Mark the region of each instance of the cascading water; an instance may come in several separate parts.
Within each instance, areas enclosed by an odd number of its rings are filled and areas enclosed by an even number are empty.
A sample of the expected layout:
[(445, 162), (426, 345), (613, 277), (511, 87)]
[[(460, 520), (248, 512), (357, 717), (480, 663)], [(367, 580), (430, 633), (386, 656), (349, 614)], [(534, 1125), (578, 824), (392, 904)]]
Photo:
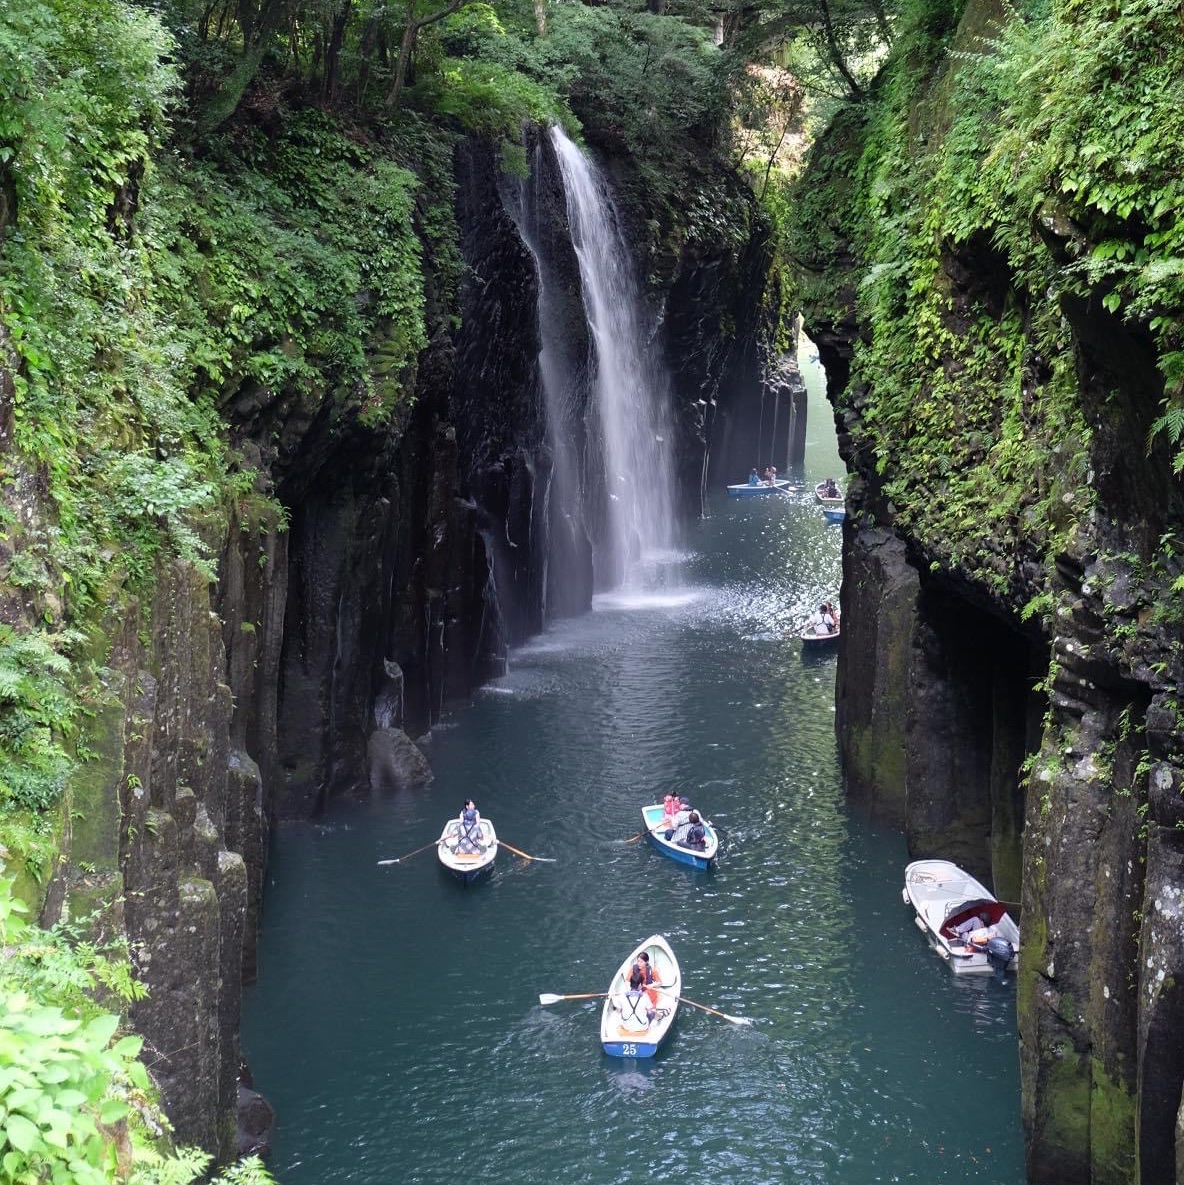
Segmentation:
[(590, 436), (602, 444), (606, 502), (603, 535), (596, 540), (596, 587), (608, 588), (637, 575), (639, 567), (659, 560), (674, 545), (673, 480), (668, 379), (649, 339), (651, 320), (643, 303), (631, 257), (620, 230), (610, 187), (592, 161), (556, 126), (550, 134), (562, 174), (569, 223), (580, 272), (583, 300), (593, 346), (592, 362), (596, 424)]

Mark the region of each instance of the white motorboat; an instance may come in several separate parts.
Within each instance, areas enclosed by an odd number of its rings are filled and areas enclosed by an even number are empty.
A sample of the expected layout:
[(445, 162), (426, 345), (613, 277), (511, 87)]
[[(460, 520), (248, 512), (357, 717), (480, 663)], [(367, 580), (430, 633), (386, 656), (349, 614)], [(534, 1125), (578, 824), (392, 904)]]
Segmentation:
[(902, 899), (915, 910), (915, 922), (925, 935), (931, 946), (950, 966), (954, 974), (1001, 974), (1006, 970), (1015, 970), (1020, 946), (1020, 930), (1003, 905), (977, 880), (950, 861), (931, 859), (912, 862), (906, 868)]
[[(674, 1022), (681, 992), (681, 972), (673, 952), (663, 935), (653, 935), (636, 947), (620, 966), (610, 982), (601, 1017), (601, 1040), (604, 1051), (611, 1056), (646, 1058), (654, 1056)], [(647, 952), (656, 983), (651, 987), (634, 989), (630, 988), (630, 971), (641, 952)]]

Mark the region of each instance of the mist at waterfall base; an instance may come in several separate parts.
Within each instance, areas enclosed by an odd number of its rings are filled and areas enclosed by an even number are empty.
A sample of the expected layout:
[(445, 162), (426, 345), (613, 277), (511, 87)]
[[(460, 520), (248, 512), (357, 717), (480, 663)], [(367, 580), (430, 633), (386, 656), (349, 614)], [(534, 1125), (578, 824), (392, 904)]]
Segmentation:
[[(479, 1180), (600, 1185), (659, 1180), (747, 1185), (866, 1185), (873, 1182), (1016, 1185), (1024, 1180), (1013, 982), (954, 976), (926, 946), (900, 896), (906, 852), (902, 838), (849, 813), (841, 791), (833, 732), (834, 655), (811, 659), (783, 632), (836, 588), (841, 534), (806, 496), (712, 502), (712, 515), (693, 532), (678, 589), (598, 596), (593, 613), (561, 623), (512, 655), (511, 671), (435, 731), (429, 750), (436, 777), (430, 788), (340, 806), (323, 822), (280, 827), (269, 871), (259, 981), (247, 994), (243, 1047), (257, 1085), (279, 1112), (272, 1168), (283, 1185), (440, 1185)], [(636, 941), (662, 931), (680, 959), (688, 998), (757, 1023), (743, 1029), (684, 1005), (669, 1041), (650, 1062), (610, 1059), (598, 1047), (599, 1000), (538, 1006), (539, 992), (599, 992)], [(558, 862), (532, 865), (502, 849), (491, 880), (464, 890), (439, 868), (432, 849), (402, 865), (376, 865), (431, 841), (469, 793), (512, 845)], [(724, 835), (718, 870), (699, 874), (625, 839), (639, 830), (640, 806), (670, 789), (687, 790)], [(840, 471), (817, 371), (806, 367), (811, 396), (805, 487)]]

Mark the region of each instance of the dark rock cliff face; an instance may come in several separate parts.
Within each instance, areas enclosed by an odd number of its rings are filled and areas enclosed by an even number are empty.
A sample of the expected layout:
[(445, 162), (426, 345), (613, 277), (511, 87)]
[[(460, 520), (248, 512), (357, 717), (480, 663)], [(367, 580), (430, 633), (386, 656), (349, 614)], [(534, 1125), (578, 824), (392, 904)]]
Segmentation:
[[(847, 787), (852, 799), (905, 829), (912, 858), (952, 858), (990, 883), (1001, 899), (1022, 903), (1023, 945), (1018, 989), (1023, 1097), (1029, 1177), (1033, 1183), (1177, 1182), (1175, 1134), (1184, 1078), (1180, 976), (1184, 969), (1184, 842), (1181, 838), (1179, 739), (1176, 695), (1148, 673), (1169, 666), (1173, 632), (1149, 630), (1134, 642), (1139, 609), (1119, 621), (1100, 593), (1123, 577), (1100, 558), (1101, 540), (1082, 540), (1057, 562), (1060, 587), (1072, 606), (1050, 634), (1023, 623), (1015, 600), (990, 598), (981, 582), (933, 575), (930, 546), (942, 552), (943, 542), (902, 535), (876, 495), (877, 474), (862, 469), (853, 482), (845, 538), (837, 728)], [(859, 466), (857, 395), (843, 394), (832, 373), (849, 463)], [(1129, 503), (1100, 505), (1097, 518), (1111, 527), (1131, 514), (1136, 533), (1147, 528)], [(1114, 455), (1103, 450), (1097, 464), (1115, 464)], [(1027, 759), (1031, 766), (1026, 789), (1020, 777)]]
[[(807, 311), (807, 328), (827, 366), (843, 454), (852, 471), (845, 534), (837, 729), (848, 792), (853, 801), (904, 829), (912, 858), (949, 857), (987, 880), (1001, 899), (1022, 903), (1022, 949), (1017, 987), (1023, 1108), (1029, 1180), (1037, 1185), (1157, 1185), (1183, 1181), (1181, 1092), (1184, 1085), (1184, 882), (1179, 639), (1170, 586), (1176, 574), (1158, 542), (1181, 522), (1181, 494), (1163, 449), (1147, 450), (1147, 432), (1163, 391), (1147, 335), (1107, 314), (1098, 297), (1061, 301), (1077, 404), (1090, 430), (1088, 483), (1097, 496), (1091, 512), (1043, 571), (1031, 542), (1018, 532), (1008, 544), (984, 535), (978, 553), (952, 558), (950, 540), (903, 526), (884, 488), (895, 475), (872, 451), (864, 413), (874, 392), (849, 381), (853, 343), (868, 329), (833, 307)], [(1020, 288), (988, 244), (970, 241), (944, 250), (943, 272), (955, 299), (1030, 310), (1047, 296)], [(1032, 407), (1040, 403), (1049, 374), (1029, 343), (1021, 384)], [(836, 253), (837, 287), (852, 293), (855, 251)], [(1038, 592), (1055, 608), (1042, 616), (1023, 609)], [(1066, 505), (1084, 491), (1069, 487), (1056, 499)]]
[[(766, 384), (769, 329), (763, 308), (764, 280), (770, 264), (768, 242), (761, 231), (739, 253), (719, 248), (706, 252), (685, 252), (664, 301), (662, 340), (675, 385), (679, 438), (679, 480), (683, 505), (701, 505), (708, 489), (745, 479), (752, 464), (771, 462), (770, 439), (758, 440), (763, 417), (766, 433), (771, 431), (773, 401)], [(777, 434), (779, 447), (789, 427), (789, 406), (795, 401), (801, 413), (803, 388), (781, 402), (786, 418)]]

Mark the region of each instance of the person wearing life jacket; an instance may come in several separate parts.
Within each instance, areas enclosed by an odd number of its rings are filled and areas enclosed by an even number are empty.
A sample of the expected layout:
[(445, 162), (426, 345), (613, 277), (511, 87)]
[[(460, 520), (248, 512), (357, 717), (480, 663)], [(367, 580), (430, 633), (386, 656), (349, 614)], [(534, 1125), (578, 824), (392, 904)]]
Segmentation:
[(650, 1007), (648, 1019), (652, 1021), (656, 1013), (658, 993), (656, 989), (659, 985), (650, 962), (648, 952), (641, 951), (629, 969), (628, 977), (631, 992), (644, 992), (649, 999)]
[(706, 846), (706, 829), (697, 811), (692, 811), (689, 819), (685, 837), (681, 842), (682, 846), (703, 851)]
[(681, 801), (678, 795), (671, 792), (666, 795), (663, 802), (664, 812), (661, 825), (668, 828), (673, 826), (674, 818), (681, 808)]
[(689, 798), (682, 796), (679, 800), (679, 806), (671, 821), (670, 825), (664, 834), (664, 838), (679, 844), (685, 836), (685, 829), (689, 825), (692, 808)]
[(482, 832), (480, 815), (472, 799), (465, 799), (458, 821), (458, 834), (457, 850), (466, 853), (473, 853), (482, 850)]

